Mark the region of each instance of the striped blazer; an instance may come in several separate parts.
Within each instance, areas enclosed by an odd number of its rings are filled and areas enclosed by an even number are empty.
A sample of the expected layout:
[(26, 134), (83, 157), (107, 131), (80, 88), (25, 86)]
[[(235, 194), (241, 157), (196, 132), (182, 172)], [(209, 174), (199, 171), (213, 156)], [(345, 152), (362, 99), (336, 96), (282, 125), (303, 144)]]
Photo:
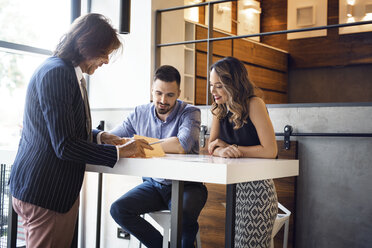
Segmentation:
[[(30, 81), (27, 91), (24, 114), (23, 128), (16, 158), (12, 167), (10, 178), (10, 189), (13, 196), (18, 199), (47, 209), (62, 213), (68, 212), (79, 195), (84, 175), (86, 163), (113, 167), (117, 160), (117, 151), (115, 146), (109, 145), (101, 145), (87, 141), (86, 118), (84, 104), (74, 68), (72, 64), (57, 57), (51, 57), (46, 60), (35, 72)], [(98, 131), (93, 129), (94, 141)]]

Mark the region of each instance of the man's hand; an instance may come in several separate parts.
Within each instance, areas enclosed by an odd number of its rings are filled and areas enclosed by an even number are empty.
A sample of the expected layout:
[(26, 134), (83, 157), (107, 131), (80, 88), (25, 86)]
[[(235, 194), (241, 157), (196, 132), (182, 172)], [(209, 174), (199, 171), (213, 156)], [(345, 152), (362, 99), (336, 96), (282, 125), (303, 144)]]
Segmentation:
[(123, 138), (121, 138), (115, 135), (111, 134), (107, 132), (103, 132), (100, 137), (101, 141), (101, 143), (115, 145), (120, 145), (125, 144), (128, 140), (129, 139)]
[(120, 158), (137, 157), (146, 157), (144, 150), (144, 149), (148, 149), (153, 150), (153, 147), (150, 146), (146, 140), (142, 139), (135, 140), (133, 139), (127, 139), (127, 141), (125, 144), (118, 146), (119, 150), (119, 154)]
[(217, 139), (213, 141), (214, 142), (209, 143), (208, 148), (208, 152), (211, 154), (213, 154), (214, 150), (218, 147), (224, 148), (230, 145), (228, 144), (222, 140), (221, 139)]

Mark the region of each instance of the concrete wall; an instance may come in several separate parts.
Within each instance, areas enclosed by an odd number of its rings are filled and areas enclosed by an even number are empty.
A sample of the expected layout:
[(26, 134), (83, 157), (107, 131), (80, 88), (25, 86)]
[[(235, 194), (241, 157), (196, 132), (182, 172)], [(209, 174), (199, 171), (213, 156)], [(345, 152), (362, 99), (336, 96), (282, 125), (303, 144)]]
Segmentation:
[[(351, 247), (371, 247), (372, 241), (372, 180), (372, 138), (330, 137), (296, 137), (299, 143), (300, 174), (297, 181), (297, 189), (296, 238), (296, 247), (306, 248)], [(292, 125), (295, 133), (372, 133), (372, 103), (365, 106), (347, 106), (311, 107), (315, 105), (305, 105), (269, 106), (269, 110), (276, 132), (282, 132), (285, 125)]]

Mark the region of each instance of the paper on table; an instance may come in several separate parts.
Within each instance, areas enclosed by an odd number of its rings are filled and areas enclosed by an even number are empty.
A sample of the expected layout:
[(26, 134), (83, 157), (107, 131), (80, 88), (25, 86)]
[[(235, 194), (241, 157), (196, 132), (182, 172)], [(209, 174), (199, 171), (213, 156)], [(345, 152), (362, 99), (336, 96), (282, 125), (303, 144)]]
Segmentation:
[[(165, 156), (165, 153), (161, 146), (161, 143), (157, 143), (159, 144), (150, 145), (154, 148), (153, 150), (145, 149), (145, 153), (147, 158), (156, 157), (161, 157)], [(150, 143), (158, 141), (160, 139), (155, 138), (147, 137), (146, 136), (134, 135), (134, 139), (144, 139)]]

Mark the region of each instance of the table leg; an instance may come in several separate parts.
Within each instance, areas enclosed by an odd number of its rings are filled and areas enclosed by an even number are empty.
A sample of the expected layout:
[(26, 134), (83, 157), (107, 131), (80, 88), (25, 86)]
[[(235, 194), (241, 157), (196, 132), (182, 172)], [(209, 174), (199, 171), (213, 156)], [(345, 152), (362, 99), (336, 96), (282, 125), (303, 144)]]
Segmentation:
[(183, 201), (184, 183), (183, 181), (173, 180), (172, 182), (171, 215), (171, 248), (174, 248), (181, 247), (182, 231), (182, 225)]
[(12, 248), (16, 248), (17, 233), (18, 223), (18, 216), (16, 212), (14, 210), (12, 206), (12, 196), (13, 195), (9, 194), (9, 202), (8, 221), (8, 230), (7, 247)]
[(225, 231), (225, 248), (232, 248), (234, 247), (235, 227), (235, 215), (236, 195), (236, 184), (230, 184), (226, 186), (226, 210)]
[(74, 233), (72, 241), (70, 248), (78, 248), (78, 229), (79, 217), (77, 217), (75, 227)]
[(97, 200), (97, 215), (96, 220), (97, 218), (96, 229), (96, 248), (100, 248), (100, 239), (101, 229), (101, 225), (102, 199), (102, 185), (103, 177), (102, 173), (99, 173), (98, 176), (98, 181)]
[[(96, 248), (99, 248), (100, 246), (101, 223), (102, 201), (102, 183), (103, 177), (102, 173), (99, 173), (98, 176), (98, 181), (97, 198), (97, 202), (96, 229)], [(76, 222), (74, 234), (71, 246), (70, 248), (77, 248), (78, 246), (78, 240), (79, 222), (79, 214)]]

